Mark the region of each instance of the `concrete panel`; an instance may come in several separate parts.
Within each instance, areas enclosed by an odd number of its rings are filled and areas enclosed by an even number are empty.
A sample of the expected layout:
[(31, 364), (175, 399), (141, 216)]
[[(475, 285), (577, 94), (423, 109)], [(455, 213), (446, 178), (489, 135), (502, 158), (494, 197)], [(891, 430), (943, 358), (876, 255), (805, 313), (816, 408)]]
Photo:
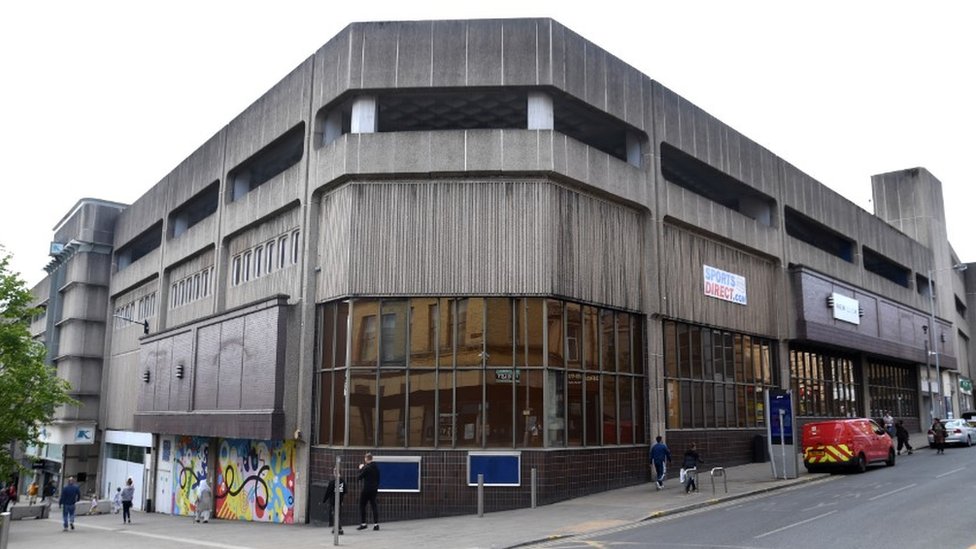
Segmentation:
[(432, 52), (431, 62), (432, 68), (432, 87), (458, 87), (466, 84), (467, 66), (466, 59), (467, 49), (458, 45), (466, 43), (467, 21), (435, 21), (432, 25), (433, 29)]
[(173, 360), (173, 338), (167, 338), (158, 342), (153, 363), (150, 367), (151, 378), (148, 384), (153, 390), (152, 410), (170, 411), (170, 396), (174, 365)]
[(465, 134), (465, 171), (479, 171), (496, 170), (501, 166), (502, 154), (502, 136), (500, 132), (488, 130), (467, 130)]
[(393, 22), (363, 23), (364, 40), (362, 44), (362, 55), (353, 59), (353, 64), (358, 59), (362, 59), (362, 67), (358, 87), (367, 89), (376, 88), (396, 88), (398, 52), (398, 33), (402, 27), (400, 23)]
[(278, 322), (277, 309), (266, 309), (244, 317), (242, 384), (241, 408), (255, 410), (276, 408), (275, 395), (279, 381), (276, 375), (280, 367), (277, 361), (279, 343), (278, 338)]
[(241, 396), (243, 376), (242, 372), (244, 345), (244, 318), (232, 318), (220, 323), (221, 328), (219, 358), (219, 368), (217, 374), (217, 409), (224, 410), (234, 410), (242, 408)]
[(465, 143), (462, 131), (439, 131), (429, 133), (430, 168), (431, 172), (459, 172), (464, 170), (465, 156)]
[(204, 219), (176, 238), (168, 239), (165, 244), (165, 250), (163, 260), (164, 267), (178, 263), (208, 248), (212, 250), (216, 245), (219, 236), (217, 231), (218, 227), (218, 216), (214, 214)]
[(586, 61), (585, 74), (586, 78), (585, 87), (586, 92), (584, 98), (593, 105), (603, 110), (607, 109), (607, 61), (608, 54), (591, 43), (585, 41), (584, 45), (585, 51), (585, 63)]
[(217, 410), (217, 396), (219, 388), (217, 381), (219, 373), (221, 345), (221, 324), (215, 324), (202, 327), (196, 332), (196, 353), (193, 372), (194, 376), (194, 393), (192, 403), (192, 407), (197, 410)]
[(481, 20), (468, 22), (466, 47), (467, 53), (467, 72), (465, 85), (470, 86), (497, 86), (503, 84), (501, 68), (502, 50), (502, 35), (504, 22), (500, 20)]
[(398, 31), (396, 56), (397, 62), (395, 87), (400, 88), (429, 87), (433, 78), (432, 53), (432, 47), (433, 22), (426, 21), (410, 24), (400, 24)]
[(503, 36), (502, 41), (502, 65), (503, 69), (502, 80), (503, 85), (510, 86), (522, 85), (529, 86), (537, 85), (541, 82), (538, 73), (538, 60), (540, 56), (540, 51), (538, 47), (538, 20), (505, 20), (502, 25)]
[(570, 94), (587, 100), (587, 48), (589, 44), (577, 34), (567, 29), (560, 37), (563, 70), (565, 75), (564, 89)]

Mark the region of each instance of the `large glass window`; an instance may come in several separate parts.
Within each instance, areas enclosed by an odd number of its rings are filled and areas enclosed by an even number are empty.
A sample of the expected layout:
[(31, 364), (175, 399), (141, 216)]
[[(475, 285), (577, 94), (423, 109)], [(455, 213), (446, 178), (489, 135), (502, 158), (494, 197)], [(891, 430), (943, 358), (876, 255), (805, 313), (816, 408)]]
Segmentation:
[(917, 399), (918, 389), (916, 376), (914, 368), (905, 365), (882, 363), (872, 359), (867, 366), (868, 391), (871, 404), (870, 417), (883, 417), (885, 411), (890, 411), (894, 417), (917, 417), (919, 407)]
[(634, 314), (548, 298), (420, 297), (416, 298), (365, 298), (322, 304), (319, 309), (316, 345), (318, 360), (317, 444), (389, 447), (493, 448), (589, 446), (644, 443), (645, 399), (642, 321)]
[(772, 341), (757, 337), (672, 321), (664, 321), (664, 347), (666, 426), (670, 429), (715, 428), (753, 428), (764, 425), (762, 392), (776, 386)]
[(820, 351), (790, 349), (791, 386), (796, 404), (796, 415), (818, 417), (856, 417), (862, 415), (860, 400), (860, 383), (857, 378), (853, 359), (849, 356)]

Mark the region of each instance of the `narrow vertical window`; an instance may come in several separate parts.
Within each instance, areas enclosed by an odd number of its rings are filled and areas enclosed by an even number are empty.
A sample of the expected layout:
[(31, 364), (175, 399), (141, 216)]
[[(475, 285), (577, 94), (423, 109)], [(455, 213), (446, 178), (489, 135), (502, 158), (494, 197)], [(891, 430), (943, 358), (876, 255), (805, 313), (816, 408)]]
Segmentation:
[(268, 274), (275, 270), (274, 264), (275, 256), (275, 247), (276, 241), (272, 240), (267, 242), (265, 246), (266, 263), (266, 267)]
[(242, 265), (242, 260), (241, 256), (236, 256), (233, 258), (232, 273), (232, 285), (236, 286), (240, 284), (242, 280), (242, 275), (241, 271)]
[(242, 267), (242, 281), (246, 282), (250, 280), (252, 275), (252, 251), (248, 250), (243, 254)]
[(286, 262), (288, 250), (288, 235), (284, 235), (278, 238), (278, 268), (283, 268), (286, 266)]
[(255, 278), (261, 277), (263, 273), (262, 272), (262, 267), (263, 263), (264, 255), (263, 245), (258, 245), (255, 249)]
[(292, 232), (292, 241), (291, 264), (298, 264), (300, 255), (300, 230), (296, 230)]

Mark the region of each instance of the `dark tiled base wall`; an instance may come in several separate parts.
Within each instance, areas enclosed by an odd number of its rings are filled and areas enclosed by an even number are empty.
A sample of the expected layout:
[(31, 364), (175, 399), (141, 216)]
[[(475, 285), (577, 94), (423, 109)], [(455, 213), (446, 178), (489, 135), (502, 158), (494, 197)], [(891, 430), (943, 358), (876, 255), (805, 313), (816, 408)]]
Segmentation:
[[(537, 468), (537, 504), (542, 505), (650, 481), (647, 445), (635, 447), (539, 451), (523, 450), (521, 454), (521, 487), (485, 487), (484, 511), (489, 512), (531, 507), (531, 468)], [(384, 456), (418, 456), (422, 458), (421, 467), (422, 489), (420, 493), (380, 493), (378, 499), (380, 522), (470, 514), (477, 514), (477, 487), (466, 486), (467, 450), (386, 451), (374, 452)], [(310, 472), (309, 514), (311, 522), (327, 522), (326, 507), (321, 501), (337, 453), (342, 458), (342, 473), (347, 479), (348, 493), (342, 507), (342, 525), (359, 524), (358, 499), (361, 486), (356, 476), (364, 451), (313, 447), (311, 451)]]
[(709, 469), (713, 467), (729, 467), (753, 462), (753, 452), (754, 436), (759, 435), (765, 436), (765, 430), (734, 430), (668, 431), (665, 435), (665, 442), (670, 448), (673, 458), (673, 463), (668, 472), (668, 476), (677, 478), (683, 454), (693, 441), (697, 445), (697, 449), (704, 462), (704, 468)]

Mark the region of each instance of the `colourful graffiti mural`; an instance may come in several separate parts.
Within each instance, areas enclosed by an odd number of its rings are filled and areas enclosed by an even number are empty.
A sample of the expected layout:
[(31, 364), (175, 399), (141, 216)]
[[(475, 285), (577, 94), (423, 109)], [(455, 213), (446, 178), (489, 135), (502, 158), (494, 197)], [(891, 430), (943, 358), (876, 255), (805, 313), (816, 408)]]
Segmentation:
[(295, 441), (260, 441), (240, 439), (222, 439), (219, 447), (215, 488), (216, 506), (216, 516), (225, 519), (282, 523), (294, 523), (294, 503), (295, 473), (294, 469)]
[(200, 480), (206, 478), (209, 465), (209, 439), (204, 437), (194, 437), (184, 436), (177, 439), (174, 463), (173, 485), (171, 491), (173, 500), (172, 505), (173, 514), (192, 516), (195, 509), (195, 492)]

